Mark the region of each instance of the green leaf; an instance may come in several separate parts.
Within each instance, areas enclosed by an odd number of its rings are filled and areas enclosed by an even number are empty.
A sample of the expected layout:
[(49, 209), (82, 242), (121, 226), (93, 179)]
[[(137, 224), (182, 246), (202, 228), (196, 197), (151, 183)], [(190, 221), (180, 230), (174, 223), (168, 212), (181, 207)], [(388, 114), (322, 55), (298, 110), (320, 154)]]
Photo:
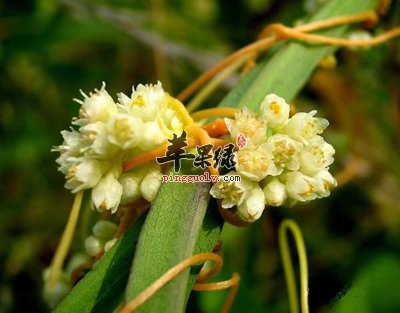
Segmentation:
[[(202, 251), (212, 251), (218, 239), (218, 232), (222, 227), (223, 222), (218, 223), (215, 218), (216, 211), (215, 206), (209, 208), (206, 215), (204, 215), (209, 190), (202, 185), (191, 184), (165, 184), (162, 188), (157, 199), (152, 208), (140, 237), (126, 294), (126, 301), (131, 300), (169, 269), (189, 256)], [(246, 106), (255, 110), (265, 95), (269, 93), (275, 93), (290, 101), (307, 81), (322, 57), (333, 51), (334, 47), (310, 45), (292, 42), (282, 46), (271, 58), (263, 62), (247, 75), (241, 82), (222, 102), (220, 106), (242, 107)], [(185, 311), (186, 301), (194, 282), (194, 277), (199, 268), (195, 267), (190, 277), (188, 269), (160, 290), (142, 306), (138, 308), (135, 312), (154, 312), (177, 313)], [(353, 14), (372, 9), (376, 6), (377, 1), (354, 0), (350, 1), (332, 0), (310, 20), (315, 21), (337, 16)], [(347, 27), (342, 26), (320, 32), (327, 35), (336, 36), (343, 35)], [(204, 227), (198, 227), (202, 222)], [(196, 247), (194, 244), (197, 238)]]
[(146, 215), (143, 215), (129, 228), (125, 234), (103, 258), (99, 262), (72, 290), (68, 295), (55, 310), (56, 313), (68, 312), (78, 312), (82, 313), (87, 312), (112, 312), (122, 301), (124, 290), (128, 280), (130, 265), (132, 261), (139, 232), (144, 222)]
[(399, 312), (400, 308), (400, 300), (398, 286), (400, 279), (400, 258), (389, 255), (379, 255), (367, 263), (358, 273), (349, 291), (338, 300), (331, 311), (334, 313), (344, 313), (351, 312), (355, 313), (384, 312)]
[[(206, 223), (202, 224), (210, 197), (208, 191), (211, 186), (207, 183), (192, 184), (168, 183), (161, 189), (151, 209), (141, 232), (127, 290), (128, 295), (134, 295), (138, 294), (175, 264), (193, 255), (194, 249), (198, 252), (207, 251), (215, 242), (218, 238), (221, 224), (210, 216)], [(187, 298), (186, 292), (189, 276), (189, 271), (185, 271), (161, 289), (153, 299), (140, 307), (137, 312), (180, 312), (184, 310)], [(196, 243), (200, 232), (209, 234), (203, 240), (201, 245), (196, 247)], [(161, 310), (155, 309), (155, 307), (163, 309)]]

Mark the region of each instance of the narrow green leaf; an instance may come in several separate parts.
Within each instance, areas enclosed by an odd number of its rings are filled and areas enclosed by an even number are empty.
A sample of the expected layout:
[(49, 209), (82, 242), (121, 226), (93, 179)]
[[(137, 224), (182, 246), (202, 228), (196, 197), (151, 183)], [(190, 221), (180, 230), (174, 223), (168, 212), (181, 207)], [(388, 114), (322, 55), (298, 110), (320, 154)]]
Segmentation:
[(111, 312), (120, 304), (123, 299), (123, 294), (128, 280), (130, 265), (132, 261), (135, 249), (136, 242), (145, 219), (145, 215), (143, 215), (129, 228), (125, 234), (103, 258), (99, 262), (72, 290), (68, 295), (55, 310), (56, 313), (71, 312), (94, 312), (99, 313), (103, 312), (107, 313)]
[[(190, 255), (203, 251), (212, 251), (218, 239), (218, 231), (222, 226), (222, 222), (218, 225), (214, 216), (216, 209), (210, 207), (208, 212), (213, 211), (213, 214), (206, 214), (203, 223), (204, 212), (209, 190), (202, 185), (187, 185), (165, 184), (161, 190), (158, 198), (151, 210), (139, 240), (139, 247), (136, 253), (126, 294), (126, 301), (131, 300), (170, 268)], [(220, 106), (242, 107), (246, 106), (255, 110), (265, 95), (269, 93), (276, 93), (290, 102), (306, 82), (322, 57), (336, 48), (292, 42), (282, 46), (270, 59), (263, 62), (247, 75), (241, 82), (222, 102)], [(177, 313), (184, 312), (186, 304), (187, 296), (192, 287), (197, 268), (192, 270), (190, 278), (187, 270), (173, 281), (169, 283), (137, 310), (137, 312), (154, 312)], [(312, 21), (322, 20), (331, 17), (357, 13), (372, 9), (376, 6), (378, 0), (356, 0), (350, 1), (332, 0), (310, 20)], [(347, 27), (341, 26), (320, 33), (325, 35), (338, 36), (343, 35)], [(204, 227), (198, 227), (202, 222)], [(195, 215), (192, 211), (199, 211)]]
[[(168, 183), (160, 190), (141, 232), (127, 290), (128, 294), (137, 295), (170, 268), (193, 254), (200, 229), (213, 235), (214, 241), (219, 235), (218, 223), (202, 224), (207, 208), (209, 197), (209, 183), (192, 184)], [(138, 312), (182, 312), (185, 308), (187, 283), (189, 276), (189, 271), (185, 271), (159, 291), (153, 299), (140, 307)], [(163, 308), (159, 310), (154, 308)]]

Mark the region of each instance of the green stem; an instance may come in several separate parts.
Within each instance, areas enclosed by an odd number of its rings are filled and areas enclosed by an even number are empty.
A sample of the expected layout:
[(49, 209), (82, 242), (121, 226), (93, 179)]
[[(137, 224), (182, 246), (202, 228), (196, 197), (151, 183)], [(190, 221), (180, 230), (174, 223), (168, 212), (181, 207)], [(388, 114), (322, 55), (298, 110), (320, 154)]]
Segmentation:
[(291, 232), (295, 241), (297, 251), (299, 260), (300, 272), (300, 288), (301, 310), (302, 313), (309, 313), (308, 298), (308, 271), (306, 249), (301, 231), (298, 225), (292, 220), (284, 220), (281, 224), (279, 230), (279, 242), (281, 254), (285, 275), (288, 292), (291, 313), (299, 313), (298, 297), (297, 292), (296, 281), (289, 245), (288, 236), (288, 232)]
[(80, 210), (83, 196), (83, 191), (79, 191), (76, 195), (74, 201), (67, 224), (64, 231), (60, 242), (52, 261), (50, 268), (50, 275), (47, 284), (48, 288), (54, 288), (58, 280), (66, 257), (71, 245), (79, 215)]
[(213, 77), (206, 85), (187, 105), (187, 111), (191, 112), (195, 111), (214, 90), (226, 79), (233, 73), (249, 59), (249, 56), (245, 56), (240, 58), (233, 63), (225, 69)]

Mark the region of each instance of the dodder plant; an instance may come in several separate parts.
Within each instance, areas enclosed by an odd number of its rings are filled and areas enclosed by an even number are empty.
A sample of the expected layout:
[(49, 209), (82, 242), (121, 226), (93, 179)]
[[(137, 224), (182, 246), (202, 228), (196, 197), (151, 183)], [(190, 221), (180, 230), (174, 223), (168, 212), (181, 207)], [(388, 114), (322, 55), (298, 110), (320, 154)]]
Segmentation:
[[(80, 279), (86, 269), (94, 267), (74, 288), (56, 310), (60, 312), (113, 311), (122, 304), (121, 311), (166, 312), (184, 312), (190, 290), (217, 290), (233, 287), (222, 311), (229, 311), (239, 280), (237, 273), (225, 282), (206, 284), (207, 279), (216, 274), (222, 264), (222, 258), (214, 252), (223, 221), (219, 213), (230, 223), (240, 225), (256, 221), (268, 206), (292, 205), (328, 196), (336, 181), (329, 172), (329, 166), (333, 161), (334, 148), (321, 137), (329, 121), (315, 116), (316, 112), (290, 114), (290, 107), (288, 103), (305, 82), (313, 69), (323, 57), (332, 52), (333, 46), (360, 47), (375, 45), (400, 34), (398, 28), (373, 38), (349, 39), (331, 37), (346, 34), (346, 27), (338, 25), (367, 21), (376, 24), (379, 15), (372, 11), (360, 13), (374, 8), (378, 3), (358, 0), (350, 2), (332, 0), (313, 18), (313, 22), (293, 28), (277, 24), (267, 27), (258, 41), (240, 50), (203, 75), (176, 98), (164, 92), (161, 85), (140, 85), (128, 96), (120, 93), (116, 102), (105, 90), (105, 86), (88, 95), (82, 92), (84, 99), (75, 101), (81, 104), (79, 116), (72, 121), (75, 128), (62, 132), (64, 143), (54, 149), (61, 153), (57, 161), (66, 178), (66, 188), (77, 194), (66, 229), (46, 279), (45, 294), (54, 303), (62, 297), (71, 285)], [(251, 65), (257, 52), (287, 39), (306, 41), (314, 44), (292, 43), (283, 46), (269, 59), (254, 68), (217, 108), (199, 111), (190, 115), (182, 102), (210, 78), (231, 64), (224, 74), (246, 61)], [(212, 186), (208, 183), (179, 184), (173, 183), (162, 184), (163, 174), (170, 172), (169, 167), (155, 162), (167, 154), (172, 162), (179, 162), (181, 149), (186, 147), (195, 161), (202, 157), (202, 167), (214, 175), (220, 174), (217, 168), (222, 158), (226, 158), (230, 172)], [(101, 220), (94, 226), (92, 235), (85, 240), (86, 256), (72, 259), (66, 272), (61, 270), (70, 245), (85, 190), (90, 190), (92, 207), (102, 213)], [(285, 238), (285, 229), (292, 230), (297, 241), (300, 256), (302, 311), (307, 312), (307, 277), (306, 258), (300, 232), (294, 222), (286, 222), (282, 224), (281, 237)], [(292, 312), (298, 312), (297, 296), (287, 243), (282, 243), (282, 249)], [(185, 139), (176, 151), (169, 151), (167, 145), (178, 138)], [(238, 144), (232, 156), (224, 155), (222, 147), (231, 146)], [(212, 269), (200, 269), (207, 259), (216, 264)], [(318, 35), (309, 32), (333, 27)], [(193, 168), (185, 166), (185, 171), (193, 174)], [(211, 121), (207, 119), (217, 116), (225, 117)], [(144, 213), (150, 206), (150, 211), (146, 217)], [(215, 199), (208, 204), (211, 195)]]

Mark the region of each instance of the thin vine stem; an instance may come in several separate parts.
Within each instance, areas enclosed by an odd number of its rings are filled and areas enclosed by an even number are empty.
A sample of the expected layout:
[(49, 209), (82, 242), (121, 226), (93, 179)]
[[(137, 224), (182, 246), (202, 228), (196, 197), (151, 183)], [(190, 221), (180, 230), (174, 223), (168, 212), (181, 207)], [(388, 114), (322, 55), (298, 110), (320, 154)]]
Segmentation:
[(53, 288), (58, 281), (59, 275), (63, 265), (65, 259), (68, 252), (70, 248), (80, 211), (83, 195), (84, 191), (79, 191), (76, 195), (73, 204), (70, 215), (59, 245), (58, 246), (50, 268), (50, 274), (48, 282), (48, 287)]
[(279, 227), (279, 241), (280, 249), (285, 275), (288, 292), (290, 308), (290, 313), (299, 313), (299, 305), (295, 274), (289, 246), (288, 233), (290, 231), (295, 241), (299, 260), (300, 272), (300, 295), (301, 313), (309, 313), (308, 296), (308, 271), (306, 250), (302, 233), (298, 225), (292, 220), (284, 220)]
[(210, 253), (206, 252), (204, 253), (196, 254), (180, 262), (166, 272), (132, 300), (123, 306), (117, 313), (131, 313), (150, 298), (152, 296), (161, 288), (179, 274), (193, 265), (207, 261), (211, 261), (214, 263), (214, 267), (210, 269), (202, 269), (196, 282), (193, 287), (193, 290), (200, 291), (213, 291), (222, 290), (230, 288), (230, 291), (221, 310), (221, 313), (228, 313), (231, 307), (239, 286), (240, 277), (237, 273), (233, 273), (231, 279), (214, 283), (207, 283), (206, 281), (218, 273), (223, 265), (223, 260), (221, 256), (215, 253)]
[(247, 61), (249, 57), (245, 55), (245, 57), (240, 58), (235, 62), (228, 66), (222, 71), (214, 76), (193, 98), (187, 105), (188, 112), (192, 112), (196, 110), (213, 92), (221, 83), (241, 67)]

